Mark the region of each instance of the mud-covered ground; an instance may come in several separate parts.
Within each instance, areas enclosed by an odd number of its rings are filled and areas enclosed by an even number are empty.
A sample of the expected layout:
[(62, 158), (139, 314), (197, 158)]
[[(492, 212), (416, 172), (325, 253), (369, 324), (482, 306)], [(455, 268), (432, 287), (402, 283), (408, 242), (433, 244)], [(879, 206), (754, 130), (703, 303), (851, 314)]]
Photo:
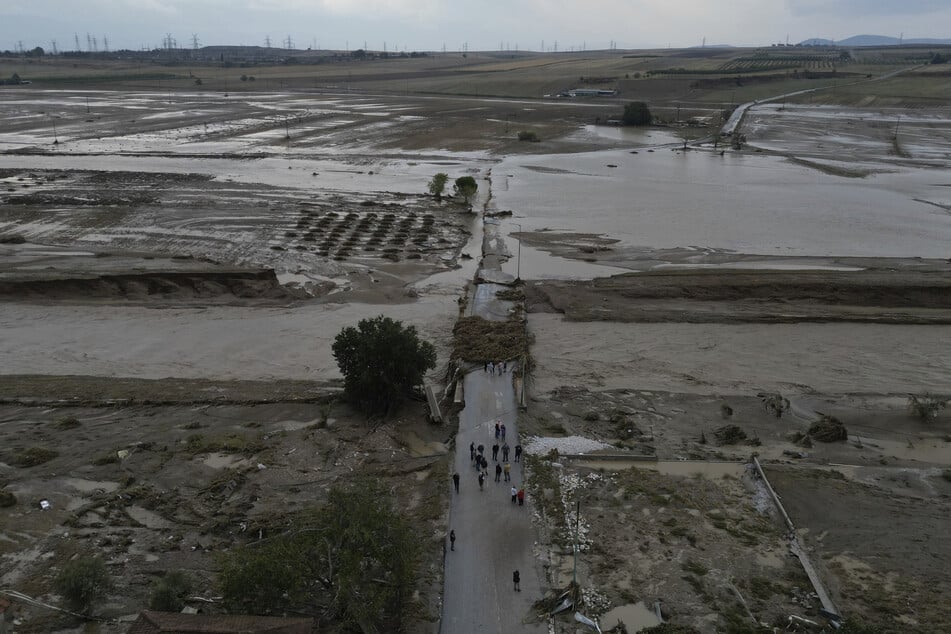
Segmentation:
[[(283, 519), (300, 510), (319, 505), (331, 486), (348, 484), (357, 474), (387, 479), (400, 506), (413, 518), (426, 554), (420, 574), (421, 623), (438, 618), (438, 582), (441, 578), (447, 430), (427, 424), (417, 403), (385, 425), (370, 425), (335, 399), (339, 388), (313, 383), (198, 381), (114, 381), (82, 377), (19, 377), (4, 384), (4, 398), (16, 401), (0, 406), (0, 481), (17, 503), (4, 509), (0, 540), (3, 585), (29, 595), (56, 600), (51, 581), (63, 564), (78, 552), (102, 556), (117, 586), (98, 611), (108, 619), (134, 614), (148, 603), (152, 583), (170, 570), (184, 570), (193, 580), (195, 597), (213, 600), (217, 595), (214, 554), (280, 530)], [(18, 632), (45, 632), (74, 625), (72, 618), (18, 603), (12, 611)], [(45, 463), (18, 467), (20, 457), (33, 450), (49, 450)], [(125, 631), (120, 623), (106, 623), (103, 631)]]

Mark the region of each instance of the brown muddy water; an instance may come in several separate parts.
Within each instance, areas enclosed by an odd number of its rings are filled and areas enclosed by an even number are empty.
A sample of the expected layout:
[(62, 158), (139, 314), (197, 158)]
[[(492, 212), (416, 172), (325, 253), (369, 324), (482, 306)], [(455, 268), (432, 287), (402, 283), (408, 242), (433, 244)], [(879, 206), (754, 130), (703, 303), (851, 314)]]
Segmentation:
[[(943, 169), (896, 168), (894, 173), (872, 175), (860, 179), (831, 175), (778, 157), (748, 153), (688, 151), (659, 147), (654, 150), (606, 151), (570, 155), (510, 156), (493, 168), (494, 202), (497, 209), (514, 211), (509, 231), (519, 231), (513, 224), (520, 223), (525, 231), (546, 229), (571, 232), (603, 234), (627, 245), (658, 249), (691, 247), (776, 256), (853, 256), (942, 258), (948, 255), (947, 245), (951, 236), (951, 214), (916, 199), (947, 202), (951, 195), (951, 176)], [(529, 278), (536, 274), (530, 261), (523, 260), (522, 277)]]

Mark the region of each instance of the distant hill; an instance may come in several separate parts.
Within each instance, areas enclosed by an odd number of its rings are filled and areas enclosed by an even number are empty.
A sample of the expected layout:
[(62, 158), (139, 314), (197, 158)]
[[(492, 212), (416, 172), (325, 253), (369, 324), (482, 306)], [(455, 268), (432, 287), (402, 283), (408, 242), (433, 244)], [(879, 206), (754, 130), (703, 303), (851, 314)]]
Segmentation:
[(951, 39), (911, 38), (907, 38), (901, 39), (893, 37), (877, 35), (857, 35), (846, 39), (833, 41), (828, 39), (816, 38), (805, 40), (799, 44), (803, 46), (833, 46), (852, 47), (875, 46), (896, 46), (900, 44), (910, 45), (951, 45)]

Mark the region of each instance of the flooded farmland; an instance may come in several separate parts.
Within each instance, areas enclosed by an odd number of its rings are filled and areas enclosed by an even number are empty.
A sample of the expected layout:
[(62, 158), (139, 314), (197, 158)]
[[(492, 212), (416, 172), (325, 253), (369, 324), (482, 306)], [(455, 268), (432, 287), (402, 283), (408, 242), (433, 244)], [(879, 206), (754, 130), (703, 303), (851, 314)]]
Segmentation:
[[(155, 569), (180, 565), (187, 551), (201, 558), (196, 575), (248, 525), (250, 509), (264, 516), (300, 506), (350, 472), (352, 461), (427, 489), (401, 498), (426, 512), (432, 534), (444, 533), (440, 511), (425, 508), (445, 479), (446, 430), (413, 419), (367, 431), (355, 413), (333, 404), (340, 378), (330, 345), (339, 329), (382, 313), (412, 325), (438, 348), (439, 364), (428, 380), (442, 383), (466, 286), (480, 271), (484, 225), (501, 231), (493, 251), (526, 311), (514, 313), (534, 338), (531, 381), (520, 430), (543, 438), (580, 436), (662, 465), (633, 471), (591, 461), (564, 465), (530, 464), (552, 485), (593, 491), (580, 523), (589, 535), (578, 573), (605, 618), (639, 627), (662, 617), (709, 631), (739, 595), (760, 619), (819, 614), (802, 573), (788, 558), (782, 529), (743, 465), (754, 452), (774, 466), (781, 497), (788, 486), (793, 510), (843, 611), (876, 616), (876, 606), (857, 596), (861, 587), (899, 588), (888, 609), (940, 631), (948, 615), (903, 590), (918, 572), (944, 589), (936, 571), (951, 561), (947, 540), (929, 539), (937, 519), (927, 505), (949, 495), (947, 413), (930, 424), (908, 411), (908, 396), (945, 393), (951, 355), (951, 187), (948, 113), (906, 116), (898, 145), (886, 132), (893, 113), (762, 104), (749, 110), (742, 150), (701, 138), (685, 149), (677, 127), (638, 131), (590, 125), (597, 109), (546, 101), (314, 93), (222, 94), (86, 91), (17, 91), (0, 98), (0, 319), (5, 408), (0, 448), (67, 440), (82, 448), (30, 473), (12, 467), (11, 450), (0, 456), (0, 476), (21, 499), (16, 531), (3, 532), (4, 580), (45, 585), (26, 553), (35, 548), (67, 558), (57, 523), (70, 512), (84, 540), (106, 524), (110, 557), (127, 559), (134, 594), (143, 599)], [(923, 545), (925, 556), (896, 565), (848, 541), (868, 537), (853, 523), (839, 536), (822, 512), (847, 498), (870, 525), (887, 526), (874, 505), (906, 513), (906, 525), (888, 539)], [(474, 177), (480, 188), (473, 200), (431, 197), (426, 186), (436, 172)], [(508, 124), (550, 126), (551, 136), (536, 144), (518, 144)], [(812, 425), (832, 417), (848, 429), (847, 440), (818, 441)], [(545, 517), (549, 553), (565, 547), (557, 527), (571, 524)], [(133, 473), (145, 482), (127, 503), (115, 499)], [(178, 486), (190, 503), (180, 508), (164, 494)], [(37, 511), (41, 495), (53, 500), (55, 516)], [(190, 526), (165, 544), (176, 517)], [(563, 580), (556, 556), (546, 555), (554, 579)], [(243, 454), (222, 450), (239, 435)]]

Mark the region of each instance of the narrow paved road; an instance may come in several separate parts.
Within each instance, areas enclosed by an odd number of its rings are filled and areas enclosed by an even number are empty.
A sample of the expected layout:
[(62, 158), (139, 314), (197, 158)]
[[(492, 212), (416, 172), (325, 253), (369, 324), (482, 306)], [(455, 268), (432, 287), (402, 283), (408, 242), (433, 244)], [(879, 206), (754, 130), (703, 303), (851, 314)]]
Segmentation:
[[(509, 458), (514, 458), (514, 447), (517, 442), (516, 406), (511, 371), (500, 376), (487, 373), (480, 367), (467, 375), (464, 381), (466, 404), (461, 414), (454, 468), (461, 475), (460, 494), (453, 493), (450, 515), (450, 527), (456, 534), (455, 551), (448, 551), (446, 556), (444, 605), (441, 631), (445, 634), (464, 634), (472, 632), (529, 633), (546, 631), (543, 625), (522, 622), (531, 612), (531, 604), (542, 596), (536, 558), (533, 553), (534, 533), (531, 522), (532, 500), (528, 497), (523, 508), (511, 503), (511, 486), (522, 487), (522, 464), (511, 461), (511, 483), (493, 481), (495, 464), (491, 458), (491, 448), (494, 443), (494, 425), (497, 419), (506, 425), (508, 443), (513, 448)], [(484, 444), (489, 466), (489, 476), (480, 492), (475, 466), (469, 459), (469, 444)], [(514, 592), (512, 576), (515, 569), (521, 572), (521, 592)]]

